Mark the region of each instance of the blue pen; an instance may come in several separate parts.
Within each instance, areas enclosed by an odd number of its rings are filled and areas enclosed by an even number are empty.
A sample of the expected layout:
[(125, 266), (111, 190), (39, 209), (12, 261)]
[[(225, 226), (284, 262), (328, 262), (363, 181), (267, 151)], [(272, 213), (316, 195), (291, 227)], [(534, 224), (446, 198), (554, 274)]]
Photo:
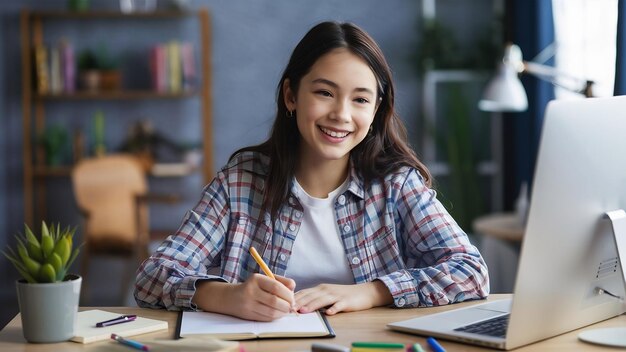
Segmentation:
[(148, 351), (151, 349), (146, 345), (142, 344), (136, 341), (125, 339), (122, 337), (118, 335), (113, 333), (112, 335), (111, 333), (111, 339), (113, 339), (118, 342), (129, 347), (144, 351)]
[(437, 340), (436, 341), (433, 337), (429, 337), (428, 339), (427, 337), (427, 342), (431, 349), (435, 352), (445, 352), (445, 349), (439, 344)]

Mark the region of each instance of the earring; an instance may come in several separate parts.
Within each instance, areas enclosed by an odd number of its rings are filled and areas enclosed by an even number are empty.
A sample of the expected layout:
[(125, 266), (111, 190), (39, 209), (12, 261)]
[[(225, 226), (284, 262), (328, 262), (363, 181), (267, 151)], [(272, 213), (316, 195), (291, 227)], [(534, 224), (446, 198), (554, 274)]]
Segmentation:
[(286, 115), (288, 118), (292, 118), (294, 115), (294, 111), (292, 110), (288, 110), (286, 111)]
[(373, 125), (370, 125), (369, 129), (368, 134), (371, 135), (373, 131)]

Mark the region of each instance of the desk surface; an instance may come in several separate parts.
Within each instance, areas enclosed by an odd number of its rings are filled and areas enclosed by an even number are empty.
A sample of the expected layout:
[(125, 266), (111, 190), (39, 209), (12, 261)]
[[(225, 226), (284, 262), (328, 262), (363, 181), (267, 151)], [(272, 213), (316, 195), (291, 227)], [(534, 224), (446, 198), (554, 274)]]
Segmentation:
[[(482, 301), (457, 304), (442, 307), (407, 309), (380, 308), (350, 313), (342, 313), (328, 318), (338, 337), (331, 339), (283, 339), (244, 341), (243, 344), (248, 352), (265, 351), (291, 351), (295, 352), (310, 351), (311, 342), (325, 342), (349, 346), (354, 341), (374, 341), (397, 342), (409, 344), (418, 342), (425, 346), (425, 338), (418, 336), (391, 331), (386, 328), (387, 323), (411, 318), (482, 302)], [(115, 343), (111, 341), (103, 341), (85, 345), (69, 342), (54, 344), (27, 344), (23, 338), (21, 328), (21, 321), (18, 315), (0, 331), (0, 351), (6, 352), (23, 351), (68, 351), (103, 350), (106, 344)], [(612, 349), (579, 342), (576, 335), (582, 330), (603, 327), (613, 327), (626, 325), (626, 314), (621, 316), (578, 330), (514, 350), (519, 352), (552, 350), (575, 351), (606, 351)], [(132, 338), (140, 341), (155, 338), (172, 338), (176, 327), (177, 313), (163, 310), (155, 310), (132, 307), (99, 307), (97, 308), (122, 313), (129, 313), (155, 319), (168, 320), (170, 330), (136, 336)], [(447, 351), (478, 351), (482, 348), (445, 341), (440, 341)], [(489, 300), (496, 300), (510, 297), (510, 295), (490, 295)], [(96, 307), (82, 307), (81, 310), (95, 309)]]

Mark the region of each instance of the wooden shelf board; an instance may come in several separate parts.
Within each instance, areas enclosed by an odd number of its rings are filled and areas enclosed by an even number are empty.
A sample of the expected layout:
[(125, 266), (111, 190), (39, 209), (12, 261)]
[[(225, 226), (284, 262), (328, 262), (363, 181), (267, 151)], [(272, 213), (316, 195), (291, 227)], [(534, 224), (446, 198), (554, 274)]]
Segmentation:
[[(169, 178), (184, 177), (200, 171), (200, 169), (190, 167), (184, 170), (181, 168), (179, 163), (161, 163), (160, 166), (168, 170), (163, 171), (159, 171), (154, 173), (149, 171), (147, 175), (151, 177), (160, 178)], [(70, 177), (73, 165), (64, 165), (62, 166), (36, 166), (34, 169), (34, 176), (43, 178), (52, 177)], [(176, 170), (169, 170), (171, 168)]]
[(148, 19), (160, 19), (190, 17), (195, 15), (194, 13), (182, 11), (167, 11), (157, 10), (159, 11), (142, 12), (124, 13), (117, 11), (74, 11), (35, 11), (30, 13), (33, 18), (48, 19), (75, 19), (79, 20), (84, 19), (88, 20), (91, 19), (124, 19), (126, 18), (131, 19), (135, 18)]
[(43, 94), (35, 93), (35, 95), (38, 99), (51, 100), (130, 100), (153, 99), (176, 99), (192, 97), (198, 95), (198, 91), (186, 91), (178, 93), (163, 93), (147, 90), (119, 90), (115, 91), (97, 91), (93, 92), (87, 91), (78, 91), (74, 93), (58, 93), (60, 94), (47, 93)]

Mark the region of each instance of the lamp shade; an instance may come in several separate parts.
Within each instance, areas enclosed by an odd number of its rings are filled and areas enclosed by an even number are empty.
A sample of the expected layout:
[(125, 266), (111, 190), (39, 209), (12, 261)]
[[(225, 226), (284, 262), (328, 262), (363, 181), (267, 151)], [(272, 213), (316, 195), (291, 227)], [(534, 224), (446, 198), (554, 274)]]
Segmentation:
[(497, 74), (487, 85), (482, 98), (479, 102), (478, 106), (480, 110), (495, 112), (517, 112), (526, 110), (528, 106), (527, 96), (524, 88), (518, 77), (518, 71), (513, 67), (504, 62), (499, 65)]

